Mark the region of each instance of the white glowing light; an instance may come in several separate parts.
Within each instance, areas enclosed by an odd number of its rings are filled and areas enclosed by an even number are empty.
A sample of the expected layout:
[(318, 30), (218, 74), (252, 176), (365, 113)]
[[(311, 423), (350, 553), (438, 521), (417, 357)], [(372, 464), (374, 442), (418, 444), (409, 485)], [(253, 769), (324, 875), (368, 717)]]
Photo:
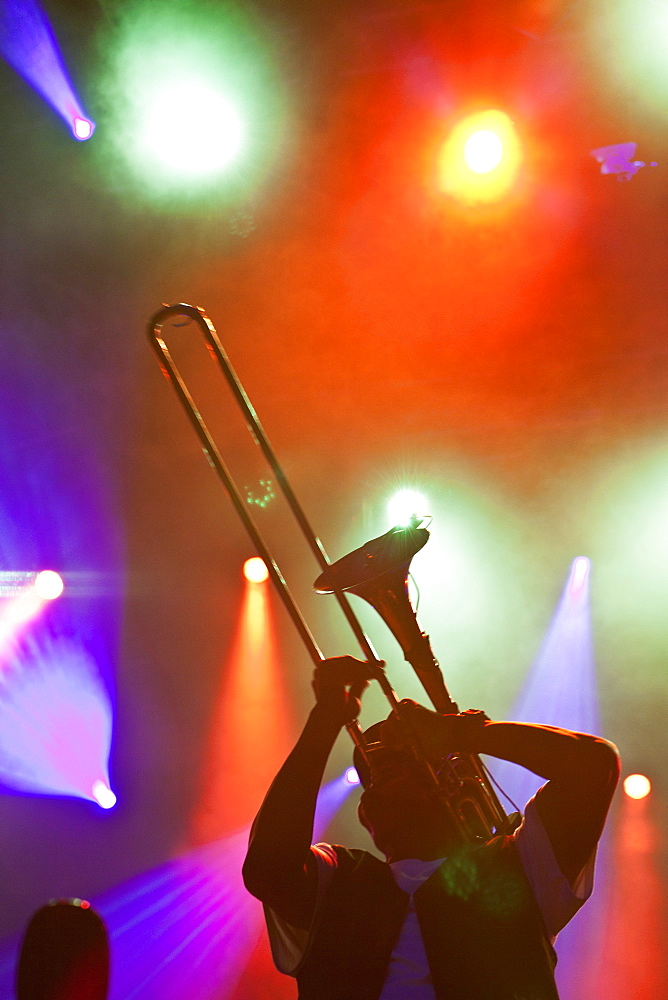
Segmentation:
[(245, 561), (243, 568), (244, 576), (249, 582), (256, 583), (261, 583), (268, 580), (269, 572), (265, 563), (260, 557), (252, 557)]
[(0, 629), (11, 632), (14, 627), (27, 622), (34, 618), (43, 606), (43, 599), (31, 587), (11, 601), (3, 611), (0, 623)]
[(62, 594), (64, 587), (62, 579), (57, 572), (50, 570), (44, 570), (38, 574), (33, 584), (34, 590), (38, 596), (44, 600), (52, 600), (58, 597)]
[(625, 794), (629, 797), (636, 800), (644, 798), (651, 792), (651, 781), (644, 775), (635, 773), (626, 777), (623, 783)]
[(243, 145), (243, 128), (241, 118), (229, 102), (216, 90), (206, 85), (189, 81), (181, 81), (157, 93), (147, 110), (147, 117), (143, 128), (142, 145), (147, 152), (172, 172), (194, 176), (209, 174), (227, 165), (236, 158)]
[(117, 801), (117, 798), (115, 794), (106, 783), (99, 779), (93, 783), (92, 790), (92, 796), (102, 808), (107, 810), (113, 808)]
[(75, 138), (80, 141), (84, 141), (90, 138), (94, 131), (95, 126), (90, 120), (80, 117), (75, 117), (72, 123), (72, 131)]
[(355, 785), (360, 784), (360, 779), (356, 769), (352, 766), (347, 769), (345, 773), (345, 779), (348, 784)]
[(420, 521), (427, 513), (427, 501), (421, 493), (412, 490), (406, 489), (396, 494), (388, 503), (388, 515), (392, 526), (408, 526), (416, 516)]
[(481, 129), (474, 132), (466, 141), (464, 147), (464, 157), (467, 164), (474, 173), (481, 174), (489, 173), (497, 167), (501, 161), (503, 154), (503, 144), (500, 136), (495, 132), (489, 129)]
[(570, 591), (575, 594), (581, 592), (587, 581), (590, 570), (590, 561), (587, 557), (579, 556), (574, 561), (572, 565), (570, 584)]

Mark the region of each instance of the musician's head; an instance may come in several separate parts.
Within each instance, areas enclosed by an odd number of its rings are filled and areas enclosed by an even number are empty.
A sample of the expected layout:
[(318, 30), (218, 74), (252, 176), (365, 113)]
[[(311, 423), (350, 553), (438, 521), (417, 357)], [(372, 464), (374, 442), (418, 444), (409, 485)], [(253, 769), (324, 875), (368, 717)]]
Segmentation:
[(427, 860), (445, 856), (460, 839), (452, 821), (450, 812), (437, 785), (425, 766), (414, 758), (409, 750), (386, 747), (382, 741), (382, 722), (365, 732), (369, 765), (357, 747), (354, 753), (354, 762), (364, 789), (358, 807), (358, 819), (369, 832), (377, 848), (391, 861), (407, 858), (420, 858)]

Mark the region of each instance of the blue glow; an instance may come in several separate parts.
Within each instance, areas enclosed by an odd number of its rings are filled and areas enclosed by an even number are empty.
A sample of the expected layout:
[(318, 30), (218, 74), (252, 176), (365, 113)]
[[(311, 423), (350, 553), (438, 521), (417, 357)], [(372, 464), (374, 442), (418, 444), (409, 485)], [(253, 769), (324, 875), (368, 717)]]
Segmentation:
[[(557, 608), (525, 684), (509, 714), (510, 719), (556, 726), (595, 734), (600, 732), (600, 725), (589, 602), (590, 569), (588, 560), (579, 556), (573, 563)], [(597, 888), (584, 910), (559, 936), (558, 985), (564, 996), (577, 983), (591, 959), (591, 942), (596, 936), (596, 929), (605, 924), (607, 865), (607, 847), (604, 841), (600, 846), (597, 870)], [(532, 795), (545, 783), (543, 779), (511, 763), (489, 758), (486, 763), (493, 775), (522, 810)]]
[[(92, 136), (94, 126), (82, 111), (62, 62), (54, 35), (46, 15), (36, 0), (6, 0), (0, 7), (0, 52), (21, 76), (40, 94), (69, 125), (77, 139), (82, 140)], [(76, 132), (76, 121), (87, 121), (91, 130), (85, 135)]]
[(583, 556), (579, 556), (573, 562), (568, 586), (569, 592), (573, 597), (582, 594), (587, 584), (590, 570), (590, 562), (588, 558)]
[[(111, 488), (95, 410), (91, 407), (86, 428), (73, 432), (81, 424), (74, 410), (63, 405), (65, 380), (71, 374), (21, 351), (22, 331), (5, 325), (1, 331), (5, 342), (14, 348), (11, 383), (0, 400), (0, 452), (13, 477), (5, 485), (0, 513), (0, 564), (4, 567), (31, 567), (29, 574), (15, 569), (0, 576), (0, 613), (25, 592), (34, 595), (35, 567), (58, 567), (68, 585), (60, 599), (42, 602), (38, 614), (18, 630), (7, 630), (0, 663), (0, 783), (4, 792), (82, 797), (100, 807), (99, 788), (111, 789), (108, 771), (122, 588), (122, 529), (109, 502)], [(52, 421), (57, 411), (59, 432), (53, 435), (48, 449), (26, 449), (25, 442), (34, 438), (34, 428)]]
[(314, 838), (316, 842), (323, 837), (328, 826), (355, 785), (348, 780), (348, 770), (337, 777), (321, 788), (318, 797), (314, 825)]
[(247, 893), (241, 879), (241, 869), (249, 832), (244, 830), (224, 840), (202, 847), (141, 876), (92, 901), (108, 928), (113, 956), (109, 1000), (181, 1000), (185, 997), (196, 997), (200, 1000), (225, 1000), (232, 992), (242, 974), (263, 927), (261, 904)]
[[(594, 157), (601, 166), (600, 170), (601, 174), (611, 174), (616, 175), (618, 181), (627, 181), (647, 164), (643, 161), (631, 159), (635, 154), (637, 144), (633, 142), (627, 142), (598, 148), (590, 151), (590, 155)], [(654, 162), (650, 166), (657, 166)]]
[[(226, 839), (192, 851), (90, 900), (91, 904), (104, 921), (110, 938), (111, 964), (108, 1000), (227, 1000), (231, 998), (263, 930), (261, 904), (247, 893), (241, 880), (241, 867), (248, 839), (248, 828)], [(0, 952), (0, 996), (4, 999), (14, 996), (15, 965), (20, 943), (20, 936), (4, 942)]]
[[(581, 562), (584, 557), (578, 557), (573, 563), (557, 608), (524, 686), (510, 712), (510, 719), (569, 728), (578, 731), (598, 733), (600, 728), (589, 602), (589, 561)], [(521, 808), (545, 781), (529, 772), (508, 762), (494, 761), (491, 769), (497, 779)]]
[[(5, 667), (5, 681), (0, 689), (0, 779), (6, 786), (24, 792), (82, 797), (103, 805), (100, 800), (102, 787), (110, 792), (108, 766), (112, 729), (112, 714), (108, 695), (94, 662), (76, 645), (61, 637), (48, 643), (33, 641), (24, 644), (23, 656), (15, 653)], [(111, 803), (107, 793), (102, 801)]]

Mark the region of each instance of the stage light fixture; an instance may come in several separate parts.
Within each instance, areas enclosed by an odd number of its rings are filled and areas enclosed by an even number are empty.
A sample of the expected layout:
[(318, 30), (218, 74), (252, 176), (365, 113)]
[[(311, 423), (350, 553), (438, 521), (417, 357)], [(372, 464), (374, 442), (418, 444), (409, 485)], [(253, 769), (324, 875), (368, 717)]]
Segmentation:
[(352, 785), (356, 785), (360, 784), (360, 779), (357, 770), (352, 766), (347, 769), (345, 773), (345, 779), (348, 784)]
[(630, 798), (637, 800), (647, 797), (651, 791), (651, 781), (643, 774), (636, 773), (627, 776), (624, 780), (623, 785), (625, 794)]
[(269, 572), (265, 563), (260, 557), (251, 557), (245, 561), (243, 568), (244, 577), (251, 583), (261, 583), (266, 581), (269, 576)]

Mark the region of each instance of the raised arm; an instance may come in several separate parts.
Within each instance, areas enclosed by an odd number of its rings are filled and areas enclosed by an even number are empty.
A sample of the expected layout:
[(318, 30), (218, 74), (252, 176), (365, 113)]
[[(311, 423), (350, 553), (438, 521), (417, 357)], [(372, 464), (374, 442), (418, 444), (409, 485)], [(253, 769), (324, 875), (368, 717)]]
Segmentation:
[[(490, 755), (518, 764), (548, 780), (536, 796), (536, 808), (548, 835), (561, 871), (572, 882), (579, 874), (600, 837), (620, 772), (619, 754), (614, 744), (592, 735), (546, 726), (515, 722), (492, 722), (477, 714), (439, 715), (414, 703), (402, 702), (402, 710), (409, 713), (427, 751), (447, 753), (457, 750)], [(389, 720), (389, 739), (397, 736), (394, 721)]]
[(561, 871), (572, 882), (579, 874), (600, 838), (620, 772), (620, 761), (617, 749), (612, 743), (592, 735), (544, 726), (520, 723), (486, 722), (481, 729), (474, 752), (492, 755), (521, 765), (549, 781), (537, 793), (536, 808), (550, 840)]
[(253, 825), (243, 872), (245, 887), (295, 927), (309, 927), (312, 916), (317, 888), (310, 857), (316, 801), (326, 764), (335, 741), (342, 727), (359, 714), (361, 696), (371, 674), (367, 665), (349, 656), (325, 660), (314, 670), (313, 685), (316, 701), (297, 743), (273, 781)]

